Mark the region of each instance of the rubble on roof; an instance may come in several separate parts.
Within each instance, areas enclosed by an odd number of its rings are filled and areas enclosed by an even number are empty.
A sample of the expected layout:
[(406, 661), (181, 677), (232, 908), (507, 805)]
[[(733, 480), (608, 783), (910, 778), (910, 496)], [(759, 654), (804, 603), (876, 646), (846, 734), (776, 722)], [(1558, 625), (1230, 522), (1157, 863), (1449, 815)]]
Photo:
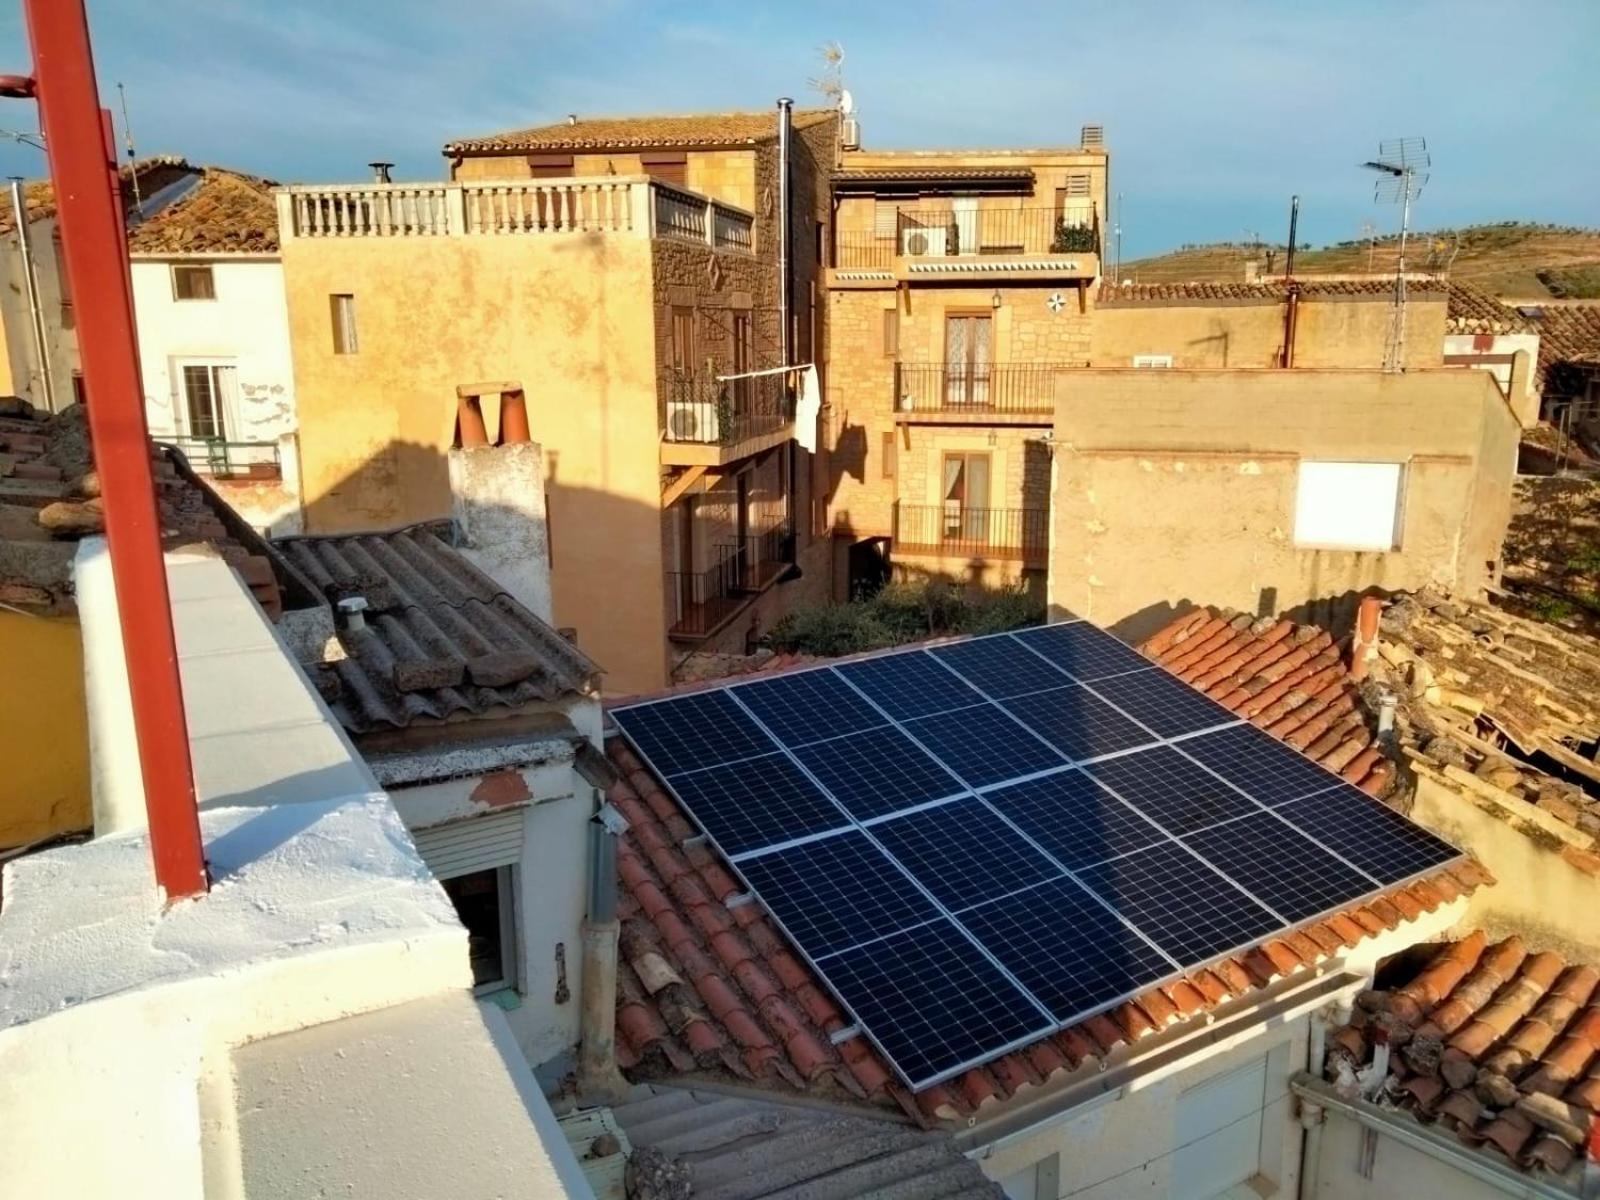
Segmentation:
[[(1553, 952), (1533, 953), (1515, 936), (1491, 946), (1480, 931), (1443, 948), (1403, 983), (1361, 995), (1350, 1024), (1329, 1035), (1326, 1076), (1351, 1097), (1360, 1094), (1383, 1106), (1403, 1110), (1525, 1170), (1562, 1177), (1581, 1163), (1600, 1102), (1600, 971), (1588, 964), (1569, 963)], [(1386, 1053), (1386, 1071), (1376, 1063)]]
[(355, 598), (365, 602), (360, 622), (341, 621), (337, 636), (345, 657), (316, 666), (313, 680), (345, 727), (356, 734), (513, 710), (528, 705), (594, 692), (601, 670), (568, 640), (518, 602), (449, 543), (453, 530), (447, 521), (387, 533), (286, 538), (275, 545), (333, 607)]

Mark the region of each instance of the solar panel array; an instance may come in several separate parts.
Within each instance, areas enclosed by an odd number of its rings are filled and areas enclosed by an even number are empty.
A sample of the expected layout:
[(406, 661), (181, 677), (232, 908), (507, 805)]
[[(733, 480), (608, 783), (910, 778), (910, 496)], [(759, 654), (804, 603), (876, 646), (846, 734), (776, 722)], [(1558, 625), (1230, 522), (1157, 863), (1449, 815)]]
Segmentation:
[(1461, 857), (1454, 849), (1086, 622), (1067, 622), (926, 649), (913, 649), (615, 709), (618, 726), (912, 1089), (925, 1088), (1280, 932), (1427, 873)]

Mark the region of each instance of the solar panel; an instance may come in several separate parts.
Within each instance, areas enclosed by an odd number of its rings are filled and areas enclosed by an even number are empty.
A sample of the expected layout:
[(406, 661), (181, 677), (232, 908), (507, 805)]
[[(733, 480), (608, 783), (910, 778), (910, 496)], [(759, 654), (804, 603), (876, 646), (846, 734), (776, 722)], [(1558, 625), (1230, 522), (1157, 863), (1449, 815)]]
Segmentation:
[(793, 754), (854, 817), (863, 820), (955, 794), (964, 790), (962, 783), (897, 728), (884, 727), (798, 748)]
[(995, 637), (950, 644), (930, 651), (931, 655), (991, 697), (999, 699), (1059, 687), (1068, 681), (1068, 676), (1041, 657), (1009, 637)]
[(849, 826), (849, 818), (790, 760), (780, 752), (706, 769), (665, 776), (664, 781), (674, 790), (704, 831), (730, 856), (815, 833)]
[(1080, 621), (1036, 627), (1010, 635), (1017, 641), (1043, 656), (1078, 680), (1089, 681), (1129, 672), (1154, 669), (1153, 663), (1128, 645), (1092, 625)]
[(1059, 1023), (1070, 1024), (1122, 999), (1141, 993), (1172, 974), (1175, 963), (1070, 878), (1060, 877), (962, 913), (958, 919), (1049, 1009)]
[(738, 869), (785, 929), (814, 959), (940, 917), (938, 910), (865, 834), (854, 830), (739, 861)]
[(1167, 835), (1084, 773), (1074, 770), (1049, 775), (985, 793), (990, 804), (1070, 870), (1112, 858), (1167, 840)]
[(773, 752), (777, 747), (724, 691), (708, 691), (615, 710), (613, 716), (648, 763), (664, 775)]
[(1025, 774), (1064, 765), (1064, 759), (1049, 746), (994, 705), (985, 705), (904, 722), (907, 731), (974, 788), (996, 783)]
[(1090, 764), (1083, 769), (1115, 791), (1117, 795), (1171, 833), (1182, 834), (1262, 810), (1247, 797), (1167, 745), (1143, 752)]
[(1371, 888), (1371, 882), (1362, 873), (1292, 829), (1271, 813), (1263, 812), (1187, 835), (1181, 839), (1210, 863), (1291, 923), (1298, 923), (1335, 908)]
[(794, 746), (883, 725), (887, 718), (831, 670), (815, 670), (782, 675), (740, 687), (737, 692), (738, 699), (784, 744)]
[(901, 816), (873, 826), (873, 834), (940, 902), (953, 912), (1062, 874), (1059, 868), (977, 798), (971, 797)]
[(1144, 725), (1164, 737), (1169, 738), (1239, 721), (1236, 715), (1163, 669), (1104, 678), (1093, 682), (1091, 686), (1095, 692)]
[(1198, 964), (1248, 947), (1284, 927), (1284, 921), (1179, 845), (1171, 841), (1081, 870), (1077, 877), (1178, 963)]
[(1300, 753), (1284, 753), (1284, 744), (1247, 722), (1183, 740), (1180, 751), (1245, 791), (1259, 802), (1270, 807), (1335, 786), (1339, 781), (1337, 775)]
[(985, 697), (919, 650), (866, 659), (835, 668), (839, 675), (859, 689), (893, 718), (904, 719), (981, 703)]
[(1074, 622), (752, 680), (612, 711), (621, 728), (909, 1086), (924, 1088), (1165, 981), (1456, 860), (1458, 852), (1090, 625)]
[(1031, 729), (1042, 736), (1069, 758), (1080, 761), (1153, 743), (1158, 740), (1154, 734), (1089, 691), (1085, 685), (1071, 684), (1064, 687), (1013, 698), (1003, 702), (1003, 706)]
[(959, 1072), (966, 1065), (1032, 1041), (1054, 1028), (1054, 1021), (948, 919), (941, 919), (838, 954), (817, 964), (828, 982), (914, 1089)]
[(1389, 887), (1459, 858), (1461, 852), (1350, 785), (1339, 785), (1328, 791), (1280, 806), (1275, 811), (1331, 851), (1351, 862), (1379, 883)]

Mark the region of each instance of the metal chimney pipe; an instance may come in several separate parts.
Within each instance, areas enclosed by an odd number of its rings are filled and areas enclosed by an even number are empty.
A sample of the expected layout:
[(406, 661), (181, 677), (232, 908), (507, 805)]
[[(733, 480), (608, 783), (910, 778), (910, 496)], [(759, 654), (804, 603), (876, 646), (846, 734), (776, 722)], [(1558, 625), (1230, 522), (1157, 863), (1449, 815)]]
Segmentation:
[(788, 366), (793, 364), (792, 307), (793, 301), (791, 271), (792, 204), (790, 172), (791, 167), (792, 114), (793, 100), (783, 96), (778, 101), (778, 141), (779, 175), (778, 212), (779, 222), (778, 255), (781, 366)]
[(52, 413), (56, 411), (51, 365), (48, 358), (46, 334), (22, 181), (21, 177), (13, 177), (10, 186), (24, 285), (29, 308), (32, 340), (40, 377), (41, 390), (45, 408)]
[(391, 169), (395, 164), (391, 162), (376, 161), (366, 164), (373, 170), (373, 182), (387, 184), (391, 182)]
[(1284, 347), (1282, 359), (1284, 368), (1293, 368), (1297, 337), (1298, 313), (1300, 302), (1300, 286), (1293, 278), (1299, 206), (1298, 194), (1291, 197), (1291, 209), (1289, 231), (1289, 242), (1285, 266), (1286, 289)]

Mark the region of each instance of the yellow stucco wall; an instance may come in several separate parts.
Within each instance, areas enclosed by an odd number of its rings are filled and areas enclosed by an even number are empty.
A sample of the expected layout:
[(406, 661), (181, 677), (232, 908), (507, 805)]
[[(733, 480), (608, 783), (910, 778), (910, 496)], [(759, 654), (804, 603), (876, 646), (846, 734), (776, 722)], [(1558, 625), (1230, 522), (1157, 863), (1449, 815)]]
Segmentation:
[[(580, 644), (608, 669), (610, 687), (655, 686), (665, 677), (664, 623), (660, 603), (660, 478), (651, 240), (617, 234), (572, 236), (289, 240), (283, 254), (296, 380), (306, 532), (317, 533), (384, 528), (450, 514), (445, 454), (454, 436), (457, 385), (490, 380), (519, 381), (526, 392), (533, 438), (545, 447), (556, 623), (577, 627)], [(329, 296), (340, 292), (355, 295), (359, 354), (333, 354)]]
[(7, 767), (0, 775), (0, 849), (24, 844), (55, 834), (89, 828), (92, 823), (82, 653), (76, 619), (35, 617), (0, 611), (0, 658), (9, 685), (0, 689), (0, 753)]
[[(1180, 608), (1196, 603), (1279, 612), (1310, 604), (1341, 604), (1365, 589), (1412, 589), (1433, 582), (1470, 591), (1486, 581), (1505, 532), (1516, 423), (1492, 380), (1482, 373), (1443, 369), (1399, 374), (1334, 371), (1088, 371), (1071, 378), (1075, 404), (1060, 403), (1070, 383), (1058, 380), (1049, 597), (1053, 606), (1142, 637)], [(1384, 552), (1317, 549), (1293, 545), (1297, 464), (1302, 459), (1406, 463), (1399, 549)]]
[[(1095, 366), (1128, 367), (1136, 354), (1171, 354), (1174, 368), (1240, 368), (1277, 366), (1284, 341), (1284, 309), (1281, 301), (1237, 301), (1160, 303), (1103, 301), (1096, 306), (1090, 356)], [(1296, 367), (1376, 368), (1383, 366), (1391, 306), (1386, 296), (1363, 297), (1311, 297), (1301, 303), (1296, 338)], [(1408, 306), (1406, 360), (1407, 367), (1430, 367), (1442, 365), (1446, 312), (1445, 298), (1414, 299)]]
[[(756, 149), (692, 150), (686, 152), (686, 188), (752, 212), (758, 211), (756, 176)], [(529, 178), (530, 170), (526, 154), (483, 155), (464, 158), (452, 171), (452, 178), (461, 180)], [(573, 154), (573, 175), (584, 177), (639, 175), (647, 173), (639, 152), (617, 152)]]

